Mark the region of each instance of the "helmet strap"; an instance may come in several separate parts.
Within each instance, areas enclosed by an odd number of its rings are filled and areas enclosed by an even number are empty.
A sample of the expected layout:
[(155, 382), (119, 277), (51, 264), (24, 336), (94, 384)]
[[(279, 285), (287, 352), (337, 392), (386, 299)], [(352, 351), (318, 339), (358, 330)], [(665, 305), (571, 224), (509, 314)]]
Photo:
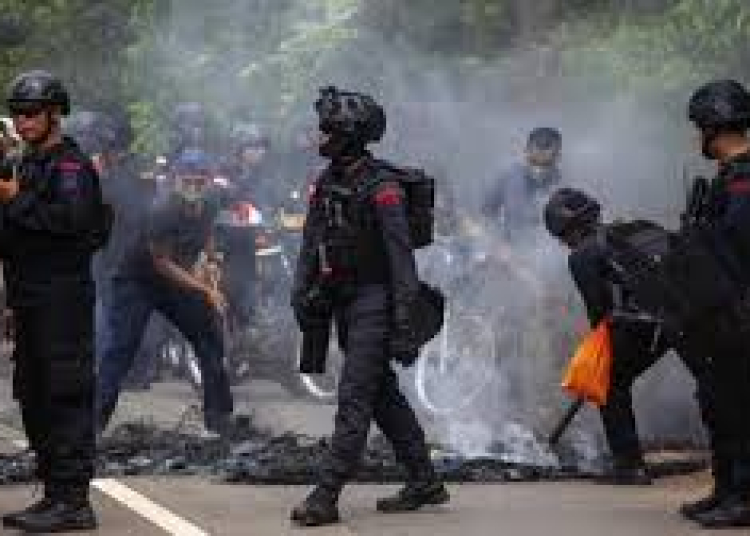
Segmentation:
[(714, 142), (719, 135), (718, 129), (711, 127), (707, 127), (702, 129), (701, 130), (701, 150), (704, 157), (710, 160), (714, 160), (718, 157), (714, 153), (712, 146)]

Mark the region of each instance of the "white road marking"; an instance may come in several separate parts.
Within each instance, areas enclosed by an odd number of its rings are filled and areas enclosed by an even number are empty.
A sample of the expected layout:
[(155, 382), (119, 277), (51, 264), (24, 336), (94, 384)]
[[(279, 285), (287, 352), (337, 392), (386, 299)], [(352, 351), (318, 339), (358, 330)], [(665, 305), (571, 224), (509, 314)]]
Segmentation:
[(183, 536), (207, 536), (208, 533), (191, 523), (152, 501), (143, 495), (114, 479), (96, 479), (92, 482), (92, 486), (159, 527), (169, 534)]
[[(113, 479), (106, 478), (94, 480), (91, 485), (96, 489), (168, 533), (177, 536), (208, 536), (209, 533), (154, 502), (131, 488)], [(21, 439), (14, 439), (20, 437), (17, 431), (4, 425), (0, 425), (0, 438), (11, 440), (11, 444), (20, 449), (28, 449), (28, 441)]]

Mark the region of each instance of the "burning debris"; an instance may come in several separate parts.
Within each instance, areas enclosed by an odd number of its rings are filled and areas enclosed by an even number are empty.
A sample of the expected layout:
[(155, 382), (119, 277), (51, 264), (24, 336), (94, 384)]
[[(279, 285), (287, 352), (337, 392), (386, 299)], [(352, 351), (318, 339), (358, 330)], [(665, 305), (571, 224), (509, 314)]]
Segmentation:
[[(245, 484), (305, 485), (315, 483), (316, 471), (324, 458), (327, 448), (327, 439), (287, 433), (279, 435), (257, 428), (248, 416), (238, 419), (232, 433), (226, 438), (209, 439), (181, 430), (169, 430), (146, 423), (130, 423), (119, 426), (109, 435), (101, 439), (98, 446), (97, 472), (100, 477), (142, 476), (200, 476), (228, 483)], [(555, 481), (594, 478), (603, 466), (581, 455), (579, 447), (571, 443), (563, 445), (555, 451), (540, 451), (542, 443), (529, 431), (518, 425), (509, 425), (502, 440), (491, 445), (484, 453), (471, 457), (449, 450), (434, 447), (432, 456), (438, 470), (448, 482), (501, 483), (527, 481)], [(355, 481), (371, 483), (387, 483), (404, 481), (404, 476), (383, 436), (375, 436), (370, 442)], [(0, 456), (0, 486), (33, 481), (34, 457), (27, 451), (13, 456)], [(658, 459), (651, 467), (654, 476), (665, 476), (701, 470), (705, 467), (705, 459), (696, 456), (682, 454)]]

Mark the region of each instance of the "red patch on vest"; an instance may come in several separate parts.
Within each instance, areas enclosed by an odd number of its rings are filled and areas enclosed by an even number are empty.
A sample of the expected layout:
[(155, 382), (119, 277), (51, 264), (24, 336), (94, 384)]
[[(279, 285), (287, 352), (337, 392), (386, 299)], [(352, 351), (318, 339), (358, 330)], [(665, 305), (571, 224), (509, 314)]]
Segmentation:
[(312, 202), (315, 199), (317, 191), (317, 183), (314, 182), (309, 185), (307, 191), (307, 198), (308, 202)]
[(81, 170), (83, 166), (79, 162), (73, 161), (66, 161), (59, 162), (58, 168), (63, 172), (77, 172)]
[(740, 177), (733, 180), (728, 186), (728, 191), (733, 194), (746, 194), (750, 193), (750, 177)]
[(396, 206), (401, 204), (402, 200), (402, 192), (396, 185), (387, 185), (375, 194), (375, 201), (376, 205), (383, 206)]

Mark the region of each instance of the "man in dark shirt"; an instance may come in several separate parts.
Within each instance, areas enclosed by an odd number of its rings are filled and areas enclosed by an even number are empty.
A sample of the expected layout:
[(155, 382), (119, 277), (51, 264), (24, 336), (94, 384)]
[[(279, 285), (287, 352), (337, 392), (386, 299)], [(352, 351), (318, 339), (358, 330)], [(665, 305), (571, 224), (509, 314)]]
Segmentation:
[(3, 516), (3, 526), (28, 532), (41, 533), (94, 529), (98, 523), (89, 501), (89, 485), (94, 473), (94, 376), (93, 341), (94, 285), (91, 273), (92, 255), (107, 240), (109, 218), (101, 196), (98, 176), (91, 162), (71, 139), (61, 136), (60, 119), (69, 112), (69, 95), (59, 80), (47, 72), (33, 71), (21, 75), (12, 83), (7, 102), (17, 131), (28, 147), (10, 176), (4, 176), (0, 182), (1, 251), (9, 305), (13, 312), (15, 325), (14, 375), (13, 380), (14, 397), (20, 402), (23, 423), (31, 448), (36, 455), (37, 475), (44, 485), (44, 498), (25, 510)]
[(113, 278), (111, 304), (108, 313), (108, 327), (111, 337), (102, 352), (99, 374), (99, 425), (103, 430), (114, 411), (123, 379), (131, 365), (152, 312), (158, 312), (174, 324), (191, 344), (199, 360), (204, 380), (203, 408), (206, 430), (220, 434), (226, 431), (233, 406), (227, 375), (223, 365), (224, 349), (222, 318), (225, 300), (217, 287), (194, 274), (192, 269), (202, 251), (211, 255), (213, 223), (222, 203), (221, 195), (212, 186), (215, 166), (212, 158), (200, 149), (185, 149), (174, 164), (176, 192), (165, 204), (154, 208), (143, 231), (135, 236)]

